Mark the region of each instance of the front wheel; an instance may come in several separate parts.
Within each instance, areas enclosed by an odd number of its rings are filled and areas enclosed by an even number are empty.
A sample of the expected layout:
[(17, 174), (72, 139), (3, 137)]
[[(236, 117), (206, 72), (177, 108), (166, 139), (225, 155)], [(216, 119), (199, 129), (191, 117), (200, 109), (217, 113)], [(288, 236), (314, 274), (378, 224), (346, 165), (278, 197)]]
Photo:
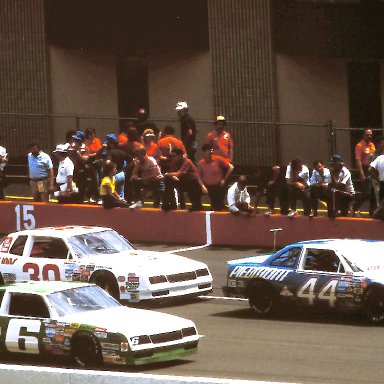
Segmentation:
[(248, 299), (250, 307), (253, 313), (258, 316), (266, 316), (271, 314), (275, 311), (276, 307), (276, 296), (274, 291), (272, 287), (268, 285), (264, 284), (256, 284), (251, 288)]
[(71, 354), (74, 361), (77, 365), (84, 367), (94, 367), (98, 366), (102, 364), (102, 359), (101, 348), (99, 343), (95, 336), (89, 333), (81, 332), (74, 336), (72, 340), (71, 350)]
[(99, 286), (117, 300), (121, 299), (120, 298), (119, 290), (118, 285), (116, 279), (112, 273), (106, 271), (104, 272), (96, 272), (94, 276), (92, 276), (90, 282), (91, 282)]
[(370, 322), (376, 324), (384, 322), (384, 291), (376, 289), (369, 289), (366, 293), (363, 302), (362, 306), (364, 317)]

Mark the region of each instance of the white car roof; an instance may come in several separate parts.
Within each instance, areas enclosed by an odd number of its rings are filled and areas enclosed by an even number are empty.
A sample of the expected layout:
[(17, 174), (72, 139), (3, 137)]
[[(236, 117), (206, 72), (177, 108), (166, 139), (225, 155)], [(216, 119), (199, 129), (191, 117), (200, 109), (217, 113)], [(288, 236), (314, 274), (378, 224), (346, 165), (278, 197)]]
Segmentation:
[(74, 225), (76, 226), (46, 227), (33, 229), (29, 230), (25, 230), (13, 233), (8, 235), (11, 236), (17, 234), (17, 235), (24, 234), (22, 235), (44, 236), (50, 236), (60, 238), (66, 238), (87, 233), (97, 232), (105, 230), (111, 230), (111, 228), (94, 226), (80, 226)]

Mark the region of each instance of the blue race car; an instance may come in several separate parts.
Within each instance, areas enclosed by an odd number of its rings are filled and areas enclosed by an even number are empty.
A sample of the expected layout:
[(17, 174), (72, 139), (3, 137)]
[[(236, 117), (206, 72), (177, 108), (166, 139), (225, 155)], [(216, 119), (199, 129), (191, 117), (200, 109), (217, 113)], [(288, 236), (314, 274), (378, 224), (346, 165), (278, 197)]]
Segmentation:
[(321, 311), (335, 310), (344, 312), (348, 311), (361, 312), (370, 322), (377, 323), (384, 321), (384, 241), (357, 240), (347, 239), (328, 239), (298, 242), (287, 246), (274, 254), (257, 256), (228, 261), (227, 285), (222, 287), (225, 296), (247, 298), (253, 312), (259, 316), (264, 316), (272, 313), (275, 309), (284, 305), (315, 308)]

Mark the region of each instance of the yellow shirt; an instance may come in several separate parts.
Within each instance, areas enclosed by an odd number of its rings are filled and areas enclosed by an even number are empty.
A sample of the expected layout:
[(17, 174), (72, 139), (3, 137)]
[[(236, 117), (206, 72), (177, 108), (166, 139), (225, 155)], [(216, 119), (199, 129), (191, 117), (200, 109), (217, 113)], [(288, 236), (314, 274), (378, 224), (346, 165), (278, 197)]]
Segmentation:
[(115, 177), (109, 178), (111, 177), (107, 176), (103, 178), (100, 185), (100, 196), (106, 196), (108, 195), (107, 191), (105, 187), (108, 186), (109, 186), (113, 194), (115, 191)]

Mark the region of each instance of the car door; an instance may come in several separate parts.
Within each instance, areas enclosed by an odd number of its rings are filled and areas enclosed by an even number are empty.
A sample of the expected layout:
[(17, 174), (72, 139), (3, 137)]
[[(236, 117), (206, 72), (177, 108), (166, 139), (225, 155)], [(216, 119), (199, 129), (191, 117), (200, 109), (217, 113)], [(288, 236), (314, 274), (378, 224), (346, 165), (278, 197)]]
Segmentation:
[(346, 267), (343, 260), (338, 256), (334, 250), (330, 249), (321, 249), (308, 247), (304, 251), (296, 273), (296, 280), (295, 297), (297, 305), (317, 308), (325, 310), (334, 309), (338, 303), (338, 297), (337, 293), (340, 280), (347, 281), (350, 276), (346, 272)]
[(72, 257), (66, 244), (63, 239), (49, 236), (31, 236), (28, 246), (29, 250), (29, 255), (24, 258), (21, 268), (22, 276), (24, 280), (66, 280), (66, 271), (68, 264), (74, 264), (70, 259)]
[(42, 341), (43, 337), (43, 332), (45, 327), (44, 323), (50, 316), (48, 307), (41, 296), (34, 294), (11, 292), (9, 299), (8, 313), (1, 316), (2, 330), (1, 335), (2, 349), (7, 351), (16, 353), (37, 354), (41, 353), (43, 349)]

